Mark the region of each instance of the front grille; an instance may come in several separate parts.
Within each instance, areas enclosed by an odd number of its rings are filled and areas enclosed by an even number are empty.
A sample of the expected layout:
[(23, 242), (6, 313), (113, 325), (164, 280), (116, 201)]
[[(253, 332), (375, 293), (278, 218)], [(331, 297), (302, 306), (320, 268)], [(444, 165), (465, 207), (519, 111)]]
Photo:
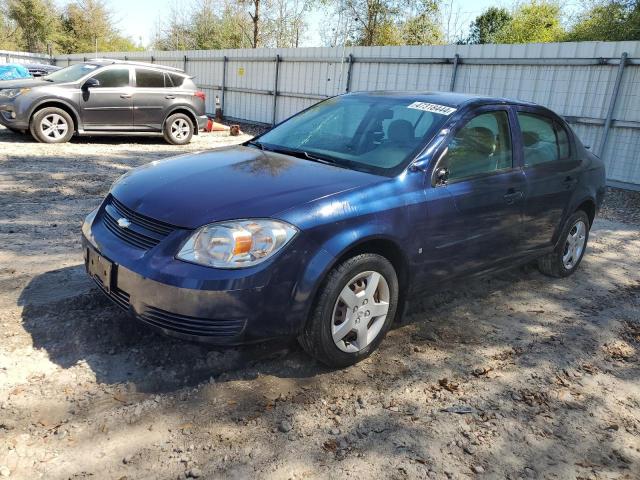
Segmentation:
[(240, 334), (244, 328), (246, 320), (226, 320), (210, 319), (177, 314), (153, 307), (147, 305), (144, 310), (139, 316), (140, 319), (152, 325), (165, 329), (189, 335), (205, 336), (210, 337), (232, 337)]
[(130, 303), (130, 295), (119, 288), (115, 287), (109, 292), (107, 291), (101, 281), (96, 277), (92, 276), (93, 280), (103, 293), (108, 297), (118, 306), (124, 310), (128, 311)]
[[(139, 214), (128, 208), (111, 195), (110, 195), (106, 203), (103, 218), (103, 224), (114, 235), (129, 244), (138, 248), (145, 250), (152, 248), (158, 244), (167, 236), (174, 231), (177, 227), (168, 224)], [(130, 222), (130, 227), (124, 228), (119, 226), (118, 219), (124, 218)]]

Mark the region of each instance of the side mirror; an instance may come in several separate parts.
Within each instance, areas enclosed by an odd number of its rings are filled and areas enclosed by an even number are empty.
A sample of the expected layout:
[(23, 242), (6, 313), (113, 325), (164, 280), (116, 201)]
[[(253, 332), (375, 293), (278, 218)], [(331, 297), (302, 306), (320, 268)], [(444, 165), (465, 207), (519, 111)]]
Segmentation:
[(439, 167), (435, 172), (435, 184), (438, 185), (446, 185), (450, 174), (449, 169), (444, 167)]
[(100, 84), (99, 80), (95, 78), (88, 78), (82, 86), (83, 91), (84, 90), (89, 90), (87, 89), (98, 87)]

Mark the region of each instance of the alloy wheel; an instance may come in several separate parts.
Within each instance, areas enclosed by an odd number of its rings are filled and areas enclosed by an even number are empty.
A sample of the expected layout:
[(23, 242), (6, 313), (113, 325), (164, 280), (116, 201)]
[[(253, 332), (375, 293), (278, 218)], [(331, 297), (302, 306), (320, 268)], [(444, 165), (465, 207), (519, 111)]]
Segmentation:
[(581, 257), (586, 243), (586, 237), (587, 227), (583, 220), (578, 220), (572, 227), (567, 237), (564, 248), (562, 259), (564, 266), (567, 270), (571, 270), (577, 263)]
[(187, 121), (182, 118), (178, 118), (172, 123), (171, 128), (171, 135), (177, 140), (182, 140), (188, 137), (190, 131), (190, 127)]
[(61, 115), (54, 113), (44, 116), (40, 124), (40, 128), (43, 135), (54, 140), (58, 140), (62, 138), (67, 134), (69, 127), (68, 123)]
[(358, 274), (351, 279), (342, 290), (337, 299), (333, 310), (331, 326), (331, 332), (335, 345), (341, 350), (348, 353), (355, 353), (361, 351), (377, 338), (383, 327), (389, 310), (390, 292), (388, 282), (380, 273), (373, 271), (367, 271)]

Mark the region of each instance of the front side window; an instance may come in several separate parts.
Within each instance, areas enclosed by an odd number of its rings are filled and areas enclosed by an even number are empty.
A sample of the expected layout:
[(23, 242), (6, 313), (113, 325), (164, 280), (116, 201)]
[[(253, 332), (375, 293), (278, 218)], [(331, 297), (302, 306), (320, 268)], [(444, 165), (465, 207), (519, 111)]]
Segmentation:
[(163, 72), (159, 72), (151, 70), (143, 69), (136, 69), (136, 86), (140, 88), (165, 88), (165, 76)]
[(512, 168), (512, 152), (511, 137), (509, 127), (508, 115), (506, 111), (497, 111), (478, 115), (472, 119), (456, 133), (447, 148), (438, 167), (449, 169), (448, 178), (450, 182), (473, 177), (505, 169)]
[[(360, 94), (328, 99), (293, 117), (257, 139), (264, 148), (277, 151), (283, 151), (303, 157), (315, 157), (345, 167), (389, 176), (398, 173), (438, 131), (449, 117), (436, 108), (430, 111), (416, 107), (415, 99)], [(440, 107), (446, 111), (448, 107)]]
[(522, 112), (518, 112), (518, 119), (522, 134), (524, 153), (524, 162), (525, 166), (533, 166), (566, 158), (569, 156), (569, 142), (566, 130), (551, 119), (540, 115)]
[(97, 79), (100, 83), (99, 88), (116, 88), (129, 86), (129, 70), (126, 68), (114, 68), (112, 69), (106, 70), (95, 75), (93, 78)]

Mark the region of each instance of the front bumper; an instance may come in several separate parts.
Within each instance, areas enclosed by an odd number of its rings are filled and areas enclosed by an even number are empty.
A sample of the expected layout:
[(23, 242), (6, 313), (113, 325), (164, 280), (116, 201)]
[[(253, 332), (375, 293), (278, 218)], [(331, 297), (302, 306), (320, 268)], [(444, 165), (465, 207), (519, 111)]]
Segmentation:
[(176, 260), (174, 255), (180, 245), (192, 232), (178, 229), (157, 245), (147, 249), (139, 248), (122, 241), (110, 228), (104, 204), (92, 220), (88, 239), (84, 234), (82, 240), (86, 268), (90, 275), (89, 261), (99, 255), (112, 265), (107, 286), (95, 273), (91, 276), (100, 289), (120, 307), (142, 322), (165, 334), (188, 340), (221, 345), (236, 345), (298, 334), (303, 326), (308, 312), (310, 297), (299, 293), (298, 277), (306, 269), (308, 244), (289, 245), (281, 255), (258, 266), (237, 270), (214, 269)]
[(0, 104), (0, 124), (6, 127), (18, 130), (25, 130), (29, 127), (28, 120), (21, 117), (15, 110), (12, 102), (4, 102)]

